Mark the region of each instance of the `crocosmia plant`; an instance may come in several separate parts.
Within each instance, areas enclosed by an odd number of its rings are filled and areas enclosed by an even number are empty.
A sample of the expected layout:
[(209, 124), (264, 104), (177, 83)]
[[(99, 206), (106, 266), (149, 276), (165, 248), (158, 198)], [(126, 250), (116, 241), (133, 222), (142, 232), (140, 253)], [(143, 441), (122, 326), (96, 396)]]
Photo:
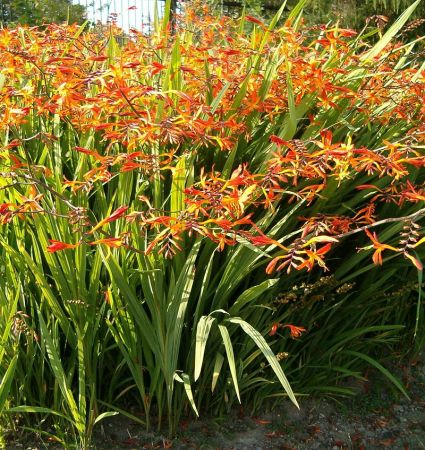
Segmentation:
[[(311, 324), (301, 312), (284, 322), (264, 304), (274, 293), (290, 289), (295, 281), (321, 276), (324, 271), (346, 273), (390, 259), (407, 269), (422, 272), (421, 254), (425, 239), (424, 136), (425, 72), (423, 62), (410, 56), (422, 40), (406, 44), (397, 38), (418, 0), (379, 39), (333, 25), (306, 28), (302, 19), (303, 0), (285, 17), (283, 6), (269, 24), (249, 15), (236, 19), (213, 16), (205, 6), (196, 3), (171, 22), (167, 12), (150, 33), (132, 30), (127, 35), (113, 25), (106, 29), (60, 25), (0, 29), (0, 268), (1, 378), (0, 405), (8, 414), (34, 413), (38, 418), (49, 412), (70, 425), (81, 447), (87, 446), (95, 423), (123, 408), (122, 399), (140, 404), (144, 413), (134, 418), (149, 427), (152, 415), (159, 427), (164, 416), (172, 433), (182, 413), (198, 413), (206, 405), (222, 408), (248, 397), (254, 388), (265, 385), (276, 395), (285, 395), (297, 406), (298, 402), (285, 373), (285, 357), (276, 357), (271, 347), (276, 340), (302, 342)], [(58, 432), (54, 439), (67, 439)]]

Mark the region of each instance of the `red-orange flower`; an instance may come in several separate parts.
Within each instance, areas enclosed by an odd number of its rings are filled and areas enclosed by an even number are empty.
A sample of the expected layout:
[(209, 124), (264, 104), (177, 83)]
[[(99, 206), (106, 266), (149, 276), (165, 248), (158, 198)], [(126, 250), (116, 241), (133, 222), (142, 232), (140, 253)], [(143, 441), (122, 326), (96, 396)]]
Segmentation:
[(271, 135), (269, 139), (270, 139), (270, 141), (274, 143), (278, 146), (282, 146), (283, 145), (287, 146), (289, 142), (283, 139), (278, 136), (274, 135)]
[(99, 222), (90, 232), (91, 233), (92, 233), (107, 223), (114, 221), (120, 218), (124, 215), (128, 208), (127, 206), (122, 206), (118, 208), (111, 214), (111, 215), (104, 219)]
[(252, 236), (252, 234), (249, 238), (250, 242), (255, 246), (270, 245), (275, 244), (279, 244), (275, 240), (265, 235), (258, 235)]
[(248, 15), (246, 15), (245, 18), (248, 21), (262, 26), (264, 25), (262, 21), (252, 16)]
[(373, 248), (375, 248), (376, 249), (372, 257), (373, 261), (376, 265), (382, 265), (382, 254), (383, 250), (387, 249), (399, 252), (400, 250), (392, 246), (385, 244), (380, 243), (377, 236), (375, 232), (373, 234), (368, 230), (366, 229), (365, 231), (369, 238), (372, 240), (373, 244)]
[(90, 242), (89, 245), (92, 245), (103, 244), (109, 247), (114, 248), (118, 248), (122, 246), (123, 244), (123, 242), (121, 238), (116, 238), (113, 237), (109, 238), (105, 238)]
[(269, 334), (270, 336), (274, 336), (279, 328), (289, 328), (291, 338), (297, 338), (301, 336), (306, 330), (304, 327), (301, 327), (290, 324), (285, 324), (283, 325), (279, 323), (274, 323), (271, 328), (271, 330)]
[(129, 208), (126, 206), (122, 206), (118, 208), (110, 215), (110, 216), (105, 219), (104, 220), (105, 223), (108, 223), (117, 220), (117, 219), (122, 217), (127, 210)]
[(281, 325), (278, 323), (274, 323), (271, 328), (269, 335), (272, 336), (274, 336), (277, 332), (278, 329)]
[(12, 212), (9, 207), (11, 206), (13, 207), (17, 206), (10, 203), (5, 203), (0, 205), (0, 224), (5, 224), (9, 222), (12, 218)]
[(48, 253), (53, 253), (59, 251), (69, 249), (73, 249), (79, 246), (81, 244), (79, 243), (75, 244), (71, 244), (55, 240), (49, 240), (50, 244), (47, 248)]
[(291, 337), (295, 339), (296, 338), (300, 337), (306, 330), (304, 327), (299, 327), (294, 325), (288, 324), (286, 324), (281, 327), (283, 328), (289, 328)]

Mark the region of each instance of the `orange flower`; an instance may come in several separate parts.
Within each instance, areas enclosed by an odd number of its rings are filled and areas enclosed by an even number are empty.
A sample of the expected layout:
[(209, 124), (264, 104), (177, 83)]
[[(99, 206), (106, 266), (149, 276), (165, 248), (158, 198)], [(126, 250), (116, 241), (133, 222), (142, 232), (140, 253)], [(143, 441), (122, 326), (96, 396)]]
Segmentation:
[(295, 269), (300, 270), (306, 267), (307, 271), (311, 271), (316, 263), (325, 270), (328, 270), (322, 257), (324, 255), (331, 250), (331, 243), (328, 243), (316, 251), (309, 250), (305, 250), (305, 254), (307, 255), (308, 259), (306, 259), (300, 264)]
[(270, 139), (270, 141), (274, 143), (278, 146), (282, 146), (283, 145), (287, 146), (288, 143), (289, 142), (283, 139), (278, 136), (274, 135), (271, 135), (269, 139)]
[(73, 249), (79, 246), (80, 244), (81, 243), (74, 244), (70, 244), (55, 240), (49, 240), (50, 244), (47, 248), (48, 253), (53, 253), (59, 251), (67, 249)]
[(104, 292), (104, 300), (107, 304), (111, 304), (111, 294), (110, 289), (106, 289)]
[(295, 339), (296, 338), (300, 337), (306, 330), (304, 327), (299, 327), (294, 325), (288, 324), (286, 324), (281, 327), (283, 328), (289, 328), (291, 337)]
[(122, 239), (120, 238), (116, 238), (110, 237), (112, 238), (105, 238), (90, 242), (89, 245), (92, 245), (103, 244), (109, 247), (114, 248), (118, 248), (122, 246), (123, 244)]
[(385, 244), (380, 243), (375, 232), (373, 234), (369, 232), (370, 231), (366, 229), (365, 231), (368, 237), (372, 240), (373, 244), (373, 248), (377, 249), (376, 250), (373, 255), (372, 257), (373, 261), (376, 265), (382, 265), (382, 254), (383, 250), (387, 249), (399, 252), (400, 250), (392, 246)]
[(264, 25), (262, 21), (252, 16), (248, 15), (246, 15), (245, 18), (248, 21), (262, 26)]
[(270, 336), (274, 336), (279, 328), (289, 328), (290, 332), (290, 336), (294, 339), (299, 337), (307, 330), (303, 327), (299, 327), (294, 325), (288, 324), (283, 325), (279, 323), (274, 323), (271, 328), (271, 330), (269, 334)]
[(13, 215), (12, 210), (8, 207), (15, 207), (17, 206), (10, 203), (4, 203), (0, 205), (0, 224), (5, 224), (11, 221), (13, 217)]
[(277, 332), (278, 329), (281, 325), (278, 323), (274, 323), (271, 328), (271, 330), (269, 334), (270, 336), (274, 336)]
[(111, 215), (102, 221), (102, 222), (107, 223), (117, 220), (117, 219), (122, 217), (127, 210), (129, 208), (126, 206), (122, 206), (118, 208), (111, 214)]
[(107, 223), (114, 221), (120, 218), (124, 215), (128, 208), (127, 206), (122, 206), (118, 208), (111, 214), (111, 215), (104, 219), (99, 222), (89, 233), (92, 233)]
[(258, 235), (254, 236), (249, 236), (249, 238), (248, 238), (253, 245), (256, 246), (269, 245), (273, 244), (277, 244), (278, 243), (274, 240), (265, 235)]

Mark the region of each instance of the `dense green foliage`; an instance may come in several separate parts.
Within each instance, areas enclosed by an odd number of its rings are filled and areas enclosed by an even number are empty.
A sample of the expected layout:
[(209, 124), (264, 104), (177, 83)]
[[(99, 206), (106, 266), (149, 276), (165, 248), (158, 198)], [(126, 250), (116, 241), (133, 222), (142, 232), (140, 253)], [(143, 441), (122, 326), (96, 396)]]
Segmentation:
[(73, 4), (72, 0), (0, 0), (0, 22), (4, 25), (20, 24), (35, 25), (40, 25), (46, 23), (60, 23), (64, 22), (73, 23), (82, 23), (85, 19), (85, 6)]

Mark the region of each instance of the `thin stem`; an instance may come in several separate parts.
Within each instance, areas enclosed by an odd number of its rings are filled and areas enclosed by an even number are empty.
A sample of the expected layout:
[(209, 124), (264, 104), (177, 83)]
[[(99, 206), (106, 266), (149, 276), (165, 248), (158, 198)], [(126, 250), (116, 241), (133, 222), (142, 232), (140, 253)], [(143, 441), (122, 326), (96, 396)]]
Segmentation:
[(425, 216), (425, 207), (407, 216), (396, 217), (384, 219), (378, 221), (355, 229), (348, 232), (332, 236), (338, 239), (341, 239), (363, 231), (382, 225), (389, 223), (410, 221), (424, 216)]

